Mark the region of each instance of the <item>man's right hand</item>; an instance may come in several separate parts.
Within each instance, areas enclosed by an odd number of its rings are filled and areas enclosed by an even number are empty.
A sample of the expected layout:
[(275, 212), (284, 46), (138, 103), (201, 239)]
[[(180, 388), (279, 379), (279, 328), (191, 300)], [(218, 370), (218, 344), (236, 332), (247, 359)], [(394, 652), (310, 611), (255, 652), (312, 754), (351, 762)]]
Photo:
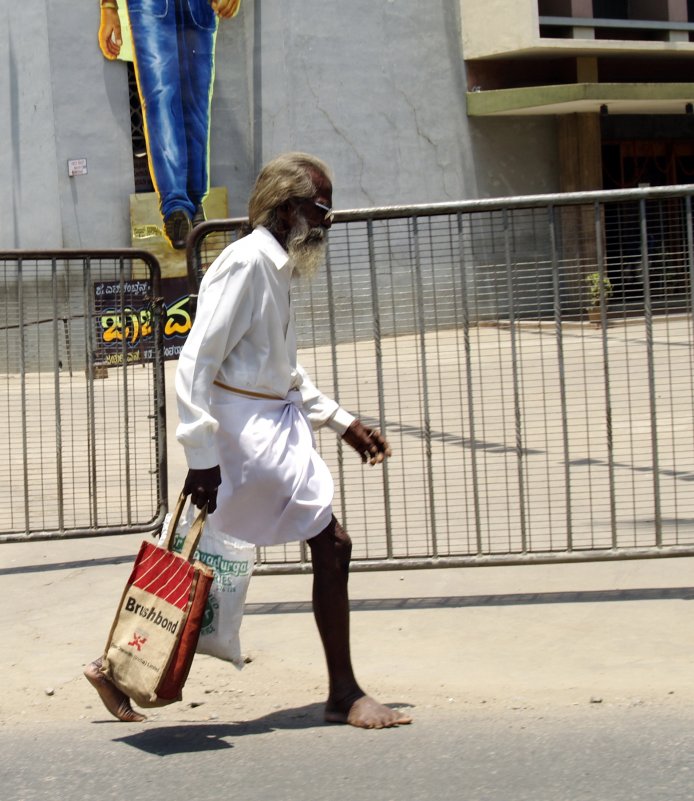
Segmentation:
[(103, 54), (107, 59), (112, 60), (116, 59), (119, 55), (122, 44), (122, 38), (120, 20), (118, 10), (110, 7), (101, 7), (101, 19), (98, 37), (100, 48)]
[(211, 0), (211, 5), (213, 10), (219, 17), (228, 19), (236, 15), (239, 9), (241, 0)]
[(202, 508), (207, 504), (209, 514), (214, 512), (216, 508), (217, 489), (221, 483), (221, 473), (219, 465), (214, 467), (203, 469), (189, 469), (183, 488), (183, 495), (191, 495), (191, 500), (196, 507)]

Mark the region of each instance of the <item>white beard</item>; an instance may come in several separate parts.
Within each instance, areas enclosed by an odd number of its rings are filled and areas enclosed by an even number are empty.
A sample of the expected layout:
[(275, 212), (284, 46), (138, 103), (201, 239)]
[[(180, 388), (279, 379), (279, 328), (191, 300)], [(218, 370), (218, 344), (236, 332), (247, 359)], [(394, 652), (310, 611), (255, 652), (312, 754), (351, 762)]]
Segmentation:
[(325, 230), (319, 226), (311, 228), (305, 218), (301, 217), (297, 223), (290, 232), (287, 241), (287, 250), (293, 265), (294, 275), (311, 280), (324, 260), (327, 247), (327, 235)]

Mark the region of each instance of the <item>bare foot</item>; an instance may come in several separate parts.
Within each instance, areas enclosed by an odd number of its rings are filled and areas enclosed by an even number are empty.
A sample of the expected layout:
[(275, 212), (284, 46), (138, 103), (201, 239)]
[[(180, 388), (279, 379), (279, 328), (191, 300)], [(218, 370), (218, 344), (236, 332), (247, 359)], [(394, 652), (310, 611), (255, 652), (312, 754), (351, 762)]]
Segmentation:
[(99, 658), (85, 667), (84, 674), (97, 691), (104, 705), (112, 715), (122, 721), (129, 722), (140, 722), (146, 720), (146, 716), (135, 711), (132, 707), (128, 696), (111, 683), (101, 671), (102, 659)]
[(389, 728), (412, 723), (412, 718), (397, 710), (384, 705), (367, 695), (363, 695), (351, 704), (347, 711), (342, 711), (335, 707), (331, 707), (330, 703), (326, 706), (325, 717), (326, 722), (345, 723), (357, 727), (371, 729)]

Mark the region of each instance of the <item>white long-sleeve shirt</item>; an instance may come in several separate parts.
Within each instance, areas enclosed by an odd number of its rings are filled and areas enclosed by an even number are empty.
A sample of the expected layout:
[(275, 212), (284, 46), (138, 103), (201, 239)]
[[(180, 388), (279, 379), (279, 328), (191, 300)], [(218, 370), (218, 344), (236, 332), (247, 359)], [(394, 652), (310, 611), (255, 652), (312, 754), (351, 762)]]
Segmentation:
[(267, 229), (259, 225), (252, 233), (228, 246), (207, 270), (200, 287), (195, 321), (180, 355), (176, 376), (176, 386), (179, 420), (176, 436), (184, 448), (189, 468), (208, 468), (221, 463), (215, 436), (219, 424), (210, 412), (210, 389), (215, 380), (229, 386), (283, 398), (292, 388), (300, 391), (305, 411), (314, 429), (326, 424), (341, 435), (356, 418), (318, 390), (297, 362), (295, 329), (290, 297), (292, 267), (287, 252)]

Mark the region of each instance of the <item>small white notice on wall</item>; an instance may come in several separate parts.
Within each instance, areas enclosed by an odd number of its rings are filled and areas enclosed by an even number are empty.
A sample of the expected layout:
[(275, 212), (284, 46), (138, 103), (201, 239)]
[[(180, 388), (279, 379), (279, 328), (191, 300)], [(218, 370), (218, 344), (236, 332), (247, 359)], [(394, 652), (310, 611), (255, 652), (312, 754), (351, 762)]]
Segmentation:
[(79, 175), (84, 175), (88, 173), (87, 164), (87, 159), (85, 158), (80, 159), (68, 160), (68, 175), (71, 177)]

